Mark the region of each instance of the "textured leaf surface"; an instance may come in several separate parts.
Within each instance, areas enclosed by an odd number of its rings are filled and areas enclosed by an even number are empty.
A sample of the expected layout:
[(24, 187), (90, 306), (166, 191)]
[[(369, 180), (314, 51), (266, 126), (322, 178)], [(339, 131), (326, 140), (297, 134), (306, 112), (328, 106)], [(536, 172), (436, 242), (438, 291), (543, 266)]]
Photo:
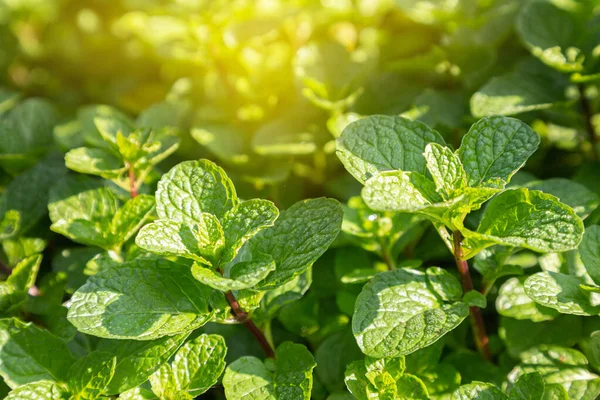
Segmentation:
[(134, 198), (127, 201), (115, 214), (111, 223), (110, 231), (113, 235), (112, 241), (120, 244), (125, 242), (136, 233), (153, 211), (155, 205), (153, 197), (145, 194), (139, 194)]
[(399, 269), (378, 274), (364, 287), (357, 299), (352, 324), (353, 332), (362, 351), (371, 357), (394, 357), (411, 353), (433, 343), (455, 327), (468, 315), (468, 307), (463, 303), (458, 302), (453, 305), (444, 305), (442, 300), (428, 287), (426, 275), (420, 271), (409, 269)]
[(492, 384), (481, 382), (474, 382), (461, 386), (452, 396), (452, 400), (504, 400), (508, 398), (502, 391)]
[(553, 308), (560, 312), (565, 314), (586, 315), (596, 315), (600, 312), (600, 308), (592, 305), (587, 294), (581, 290), (580, 285), (585, 284), (584, 280), (577, 277), (559, 273), (551, 272), (540, 272), (531, 276), (524, 282), (525, 293), (537, 303), (547, 307)]
[(255, 261), (244, 261), (234, 264), (226, 273), (226, 277), (213, 270), (199, 265), (196, 262), (192, 267), (192, 274), (196, 279), (204, 284), (222, 292), (226, 292), (232, 290), (240, 290), (252, 288), (269, 275), (276, 267), (274, 260), (268, 256), (263, 259), (259, 259)]
[(531, 190), (538, 190), (555, 196), (563, 203), (571, 207), (582, 219), (586, 218), (589, 214), (597, 208), (600, 203), (600, 197), (583, 185), (568, 179), (560, 178), (552, 178), (545, 180), (531, 183), (526, 186)]
[(102, 149), (89, 148), (85, 147), (70, 150), (65, 156), (65, 165), (70, 169), (81, 173), (101, 176), (108, 179), (116, 178), (125, 173), (126, 169), (122, 161), (112, 153)]
[(533, 373), (525, 374), (521, 376), (510, 390), (509, 396), (509, 400), (534, 400), (543, 398), (545, 384), (541, 375), (537, 372)]
[(522, 122), (516, 119), (500, 116), (484, 118), (472, 125), (468, 132), (463, 138), (458, 154), (464, 166), (468, 181), (468, 185), (472, 187), (482, 186), (495, 187), (503, 187), (509, 181), (513, 174), (523, 166), (527, 160), (538, 148), (540, 141), (539, 135)]
[(425, 174), (427, 170), (426, 163), (423, 153), (428, 143), (432, 142), (444, 144), (444, 140), (439, 133), (420, 122), (398, 117), (377, 115), (367, 117), (352, 123), (345, 128), (341, 136), (337, 141), (337, 154), (348, 171), (358, 180), (363, 183), (378, 172), (392, 170), (412, 171)]
[(541, 252), (558, 252), (570, 250), (576, 248), (581, 240), (583, 232), (583, 223), (571, 208), (561, 203), (553, 196), (537, 191), (529, 191), (525, 189), (517, 189), (504, 192), (492, 199), (488, 205), (477, 230), (484, 238), (499, 244), (524, 247)]
[(93, 335), (108, 338), (148, 340), (193, 330), (207, 322), (213, 316), (208, 305), (206, 288), (192, 277), (188, 267), (176, 263), (146, 259), (141, 259), (101, 271), (89, 279), (72, 297), (68, 315), (69, 321), (82, 332)]
[(66, 381), (69, 369), (75, 360), (64, 342), (47, 331), (39, 328), (30, 323), (26, 324), (16, 319), (1, 319), (0, 324), (0, 372), (9, 386), (14, 387), (41, 380)]
[(65, 400), (69, 398), (68, 394), (63, 391), (55, 382), (47, 380), (41, 380), (23, 385), (11, 391), (5, 399), (6, 400)]
[(275, 205), (270, 201), (259, 199), (254, 199), (242, 202), (225, 214), (223, 221), (223, 229), (225, 237), (225, 250), (222, 256), (223, 261), (227, 262), (233, 259), (239, 250), (246, 241), (260, 231), (273, 225), (279, 215), (279, 211)]
[(69, 371), (69, 380), (68, 384), (71, 393), (79, 399), (86, 400), (94, 400), (100, 398), (103, 392), (113, 377), (117, 360), (112, 354), (103, 352), (94, 351), (76, 361), (71, 367)]
[(183, 392), (191, 397), (195, 397), (205, 392), (215, 384), (225, 368), (225, 357), (227, 350), (223, 337), (218, 335), (209, 335), (203, 334), (182, 346), (176, 354), (172, 363), (163, 365), (160, 370), (151, 376), (150, 380), (154, 392), (159, 394), (161, 398), (176, 398)]
[(424, 155), (427, 163), (427, 167), (432, 177), (438, 192), (445, 200), (451, 198), (456, 190), (466, 187), (467, 180), (466, 173), (458, 156), (448, 148), (435, 143), (431, 143), (426, 146)]
[(222, 168), (207, 160), (181, 162), (162, 177), (158, 184), (156, 195), (157, 211), (159, 218), (172, 220), (176, 222), (193, 224), (201, 222), (202, 213), (214, 214), (220, 220), (225, 213), (235, 206), (238, 202), (234, 186)]
[(262, 231), (251, 239), (248, 243), (251, 247), (253, 254), (268, 254), (276, 261), (276, 270), (270, 273), (259, 286), (260, 289), (267, 289), (276, 287), (287, 282), (304, 272), (321, 256), (337, 236), (341, 228), (343, 213), (341, 206), (336, 200), (324, 198), (318, 198), (298, 202), (282, 213), (276, 221), (273, 227)]
[(275, 373), (271, 372), (258, 358), (248, 356), (240, 358), (227, 367), (223, 380), (223, 384), (227, 398), (233, 400), (309, 400), (312, 387), (312, 371), (316, 365), (312, 354), (302, 345), (286, 342), (276, 349)]
[(186, 333), (172, 336), (166, 336), (159, 339), (148, 341), (126, 340), (101, 340), (98, 345), (97, 350), (110, 353), (116, 357), (117, 361), (113, 377), (105, 391), (109, 395), (117, 394), (133, 388), (145, 382), (152, 373), (159, 369), (162, 364), (168, 361), (171, 357), (183, 343), (190, 333)]
[(533, 301), (526, 293), (523, 284), (526, 278), (510, 278), (500, 287), (496, 303), (496, 308), (499, 314), (505, 316), (521, 320), (528, 319), (534, 322), (539, 322), (553, 319), (559, 314), (553, 309), (542, 306)]

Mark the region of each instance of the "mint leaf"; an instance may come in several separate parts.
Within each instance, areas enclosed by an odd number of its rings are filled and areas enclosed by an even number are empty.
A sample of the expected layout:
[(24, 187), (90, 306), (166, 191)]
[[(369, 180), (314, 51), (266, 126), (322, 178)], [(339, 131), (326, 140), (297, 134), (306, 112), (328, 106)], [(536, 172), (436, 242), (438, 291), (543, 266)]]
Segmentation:
[(209, 307), (206, 289), (193, 278), (187, 266), (163, 260), (139, 259), (100, 272), (89, 279), (87, 283), (76, 291), (70, 301), (68, 319), (80, 332), (106, 338), (149, 340), (169, 335), (190, 331), (203, 325), (213, 316)]
[(81, 173), (95, 175), (108, 179), (116, 179), (126, 172), (126, 168), (123, 162), (116, 156), (110, 152), (102, 149), (89, 148), (85, 147), (81, 147), (69, 151), (65, 156), (65, 165), (72, 170)]
[(217, 290), (224, 292), (232, 290), (240, 290), (252, 288), (268, 276), (273, 271), (277, 268), (275, 262), (270, 256), (264, 256), (252, 261), (243, 261), (236, 263), (225, 271), (225, 276), (222, 275), (210, 269), (195, 263), (192, 267), (192, 275), (200, 282)]
[(555, 309), (561, 313), (567, 314), (584, 315), (598, 315), (600, 312), (600, 308), (591, 304), (588, 295), (580, 288), (586, 282), (581, 278), (564, 274), (551, 272), (540, 272), (530, 276), (525, 282), (524, 286), (526, 294), (537, 303), (543, 306)]
[(428, 143), (432, 142), (444, 144), (444, 140), (439, 133), (420, 122), (398, 117), (378, 115), (368, 117), (353, 122), (346, 127), (337, 141), (337, 154), (348, 171), (359, 181), (363, 183), (378, 172), (392, 170), (412, 171), (422, 174), (427, 172), (425, 159), (423, 153)]
[(539, 135), (522, 122), (516, 119), (500, 116), (483, 118), (471, 126), (468, 132), (463, 138), (458, 153), (465, 169), (469, 187), (485, 187), (502, 188), (509, 182), (512, 175), (524, 165), (527, 160), (538, 148), (540, 141)]
[[(578, 21), (575, 15), (553, 3), (539, 0), (527, 4), (521, 11), (517, 19), (516, 27), (517, 31), (533, 55), (549, 66), (563, 72), (574, 72), (583, 70), (583, 56), (577, 46), (582, 34), (583, 21)], [(560, 29), (555, 28), (560, 25)]]
[(182, 346), (175, 355), (174, 360), (169, 364), (165, 364), (150, 377), (153, 391), (161, 398), (182, 398), (186, 396), (192, 398), (200, 395), (208, 390), (215, 384), (225, 368), (225, 357), (227, 350), (223, 337), (216, 335), (209, 335), (203, 334)]
[(225, 252), (222, 256), (222, 260), (226, 262), (232, 260), (245, 242), (260, 231), (273, 225), (279, 215), (279, 211), (275, 205), (270, 201), (259, 199), (254, 199), (242, 202), (226, 213), (223, 219), (223, 229), (225, 237)]
[(463, 293), (462, 287), (459, 281), (454, 276), (444, 269), (437, 267), (430, 267), (425, 271), (428, 284), (435, 294), (445, 301), (459, 301)]
[(468, 232), (463, 233), (465, 237), (469, 238), (473, 237), (477, 239), (479, 234), (483, 241), (488, 240), (492, 243), (523, 247), (542, 252), (557, 252), (570, 250), (576, 248), (580, 241), (583, 233), (583, 223), (571, 208), (561, 203), (553, 196), (537, 191), (529, 191), (525, 189), (505, 191), (491, 200), (488, 205), (477, 229), (477, 235), (472, 235)]
[(487, 300), (485, 296), (479, 292), (475, 290), (471, 290), (463, 295), (462, 302), (471, 307), (487, 308)]
[(181, 223), (201, 223), (202, 213), (212, 214), (220, 219), (239, 202), (233, 184), (222, 169), (208, 160), (200, 160), (198, 161), (188, 161), (178, 164), (162, 177), (158, 184), (156, 195), (157, 211), (159, 218), (166, 219)]
[(586, 228), (581, 242), (578, 249), (583, 263), (587, 272), (596, 283), (600, 283), (600, 226), (596, 225), (593, 225)]
[(299, 202), (282, 212), (272, 228), (266, 229), (260, 232), (247, 242), (252, 254), (268, 254), (275, 260), (276, 269), (272, 272), (258, 285), (258, 289), (264, 290), (274, 288), (288, 282), (305, 271), (321, 256), (334, 240), (341, 229), (343, 214), (341, 207), (336, 200), (324, 198), (316, 198)]
[(150, 216), (154, 209), (155, 204), (153, 196), (143, 194), (139, 194), (134, 198), (128, 200), (114, 215), (111, 222), (110, 231), (113, 237), (112, 240), (115, 243), (123, 243), (130, 239), (139, 229)]
[(189, 335), (189, 332), (186, 333), (172, 336), (167, 336), (154, 340), (143, 341), (133, 340), (100, 340), (97, 347), (97, 351), (106, 352), (115, 356), (117, 360), (113, 377), (104, 392), (108, 395), (113, 395), (124, 392), (141, 384), (147, 380), (163, 363), (167, 362), (182, 344)]
[(168, 256), (178, 256), (188, 258), (212, 266), (218, 254), (224, 246), (225, 239), (221, 225), (214, 215), (206, 213), (202, 213), (197, 216), (198, 222), (190, 224), (180, 223), (170, 220), (158, 220), (143, 227), (136, 238), (136, 244), (146, 250), (159, 255)]
[(562, 203), (566, 204), (572, 208), (580, 218), (584, 219), (593, 211), (597, 208), (600, 203), (600, 197), (595, 193), (590, 190), (583, 185), (568, 179), (560, 178), (553, 178), (540, 181), (535, 181), (526, 185), (531, 190), (538, 190), (556, 196)]
[(506, 400), (507, 396), (502, 391), (492, 384), (483, 382), (473, 382), (462, 386), (453, 393), (452, 400)]
[(41, 380), (49, 380), (63, 382), (67, 381), (69, 369), (75, 360), (64, 342), (47, 331), (39, 328), (30, 323), (24, 323), (16, 319), (0, 319), (0, 374), (9, 386), (14, 387)]
[(460, 324), (468, 314), (468, 308), (466, 304), (459, 302), (451, 304), (446, 303), (433, 291), (428, 286), (427, 275), (419, 271), (405, 268), (378, 274), (365, 286), (357, 299), (352, 324), (353, 332), (362, 351), (372, 357), (394, 357), (409, 354), (419, 349), (430, 345)]
[(466, 173), (459, 158), (447, 147), (442, 146), (436, 143), (431, 143), (426, 146), (424, 154), (429, 172), (430, 172), (438, 192), (444, 199), (448, 199), (452, 198), (454, 193), (458, 190), (466, 187), (467, 181)]
[(227, 367), (223, 380), (226, 398), (233, 400), (246, 400), (250, 399), (263, 400), (288, 399), (309, 400), (312, 386), (312, 371), (316, 365), (313, 356), (304, 346), (286, 341), (276, 349), (275, 372), (271, 372), (263, 362), (252, 356), (241, 357)]
[(496, 308), (499, 314), (508, 317), (514, 318), (520, 320), (527, 319), (536, 322), (551, 320), (559, 314), (553, 309), (542, 306), (533, 301), (525, 292), (524, 284), (526, 277), (520, 278), (510, 278), (500, 287), (496, 303)]
[(70, 368), (68, 385), (71, 393), (78, 398), (89, 400), (94, 400), (103, 397), (103, 393), (106, 388), (113, 377), (116, 365), (116, 358), (109, 353), (94, 351), (76, 361)]
[(15, 290), (26, 291), (34, 285), (42, 259), (42, 254), (38, 254), (26, 258), (20, 261), (13, 269), (11, 275), (7, 278), (6, 283), (14, 288)]
[(535, 371), (534, 373), (530, 373), (520, 376), (514, 385), (510, 390), (509, 396), (509, 400), (531, 400), (540, 399), (543, 397), (545, 385), (541, 375)]
[(5, 400), (65, 400), (69, 395), (55, 382), (47, 380), (41, 380), (20, 386), (11, 391), (5, 398)]

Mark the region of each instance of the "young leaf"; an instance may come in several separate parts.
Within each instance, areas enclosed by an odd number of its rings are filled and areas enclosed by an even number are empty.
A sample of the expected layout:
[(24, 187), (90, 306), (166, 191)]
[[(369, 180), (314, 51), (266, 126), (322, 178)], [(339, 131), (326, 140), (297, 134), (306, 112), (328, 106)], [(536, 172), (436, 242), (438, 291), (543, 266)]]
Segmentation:
[(116, 243), (123, 243), (130, 239), (132, 235), (136, 233), (153, 211), (155, 204), (153, 196), (143, 194), (139, 194), (134, 198), (128, 200), (114, 215), (111, 222), (110, 231), (113, 235), (112, 241)]
[(69, 151), (65, 156), (65, 164), (67, 168), (80, 173), (100, 176), (107, 179), (115, 179), (125, 173), (127, 169), (122, 161), (112, 153), (106, 150), (93, 148), (81, 147)]
[(420, 122), (398, 117), (375, 115), (353, 122), (346, 127), (337, 142), (337, 154), (348, 171), (359, 181), (363, 183), (378, 172), (392, 170), (398, 170), (416, 172), (422, 174), (427, 173), (426, 162), (423, 153), (430, 142), (445, 144), (439, 133)]
[(222, 169), (208, 160), (201, 160), (197, 161), (188, 161), (178, 164), (162, 177), (158, 184), (156, 195), (157, 211), (159, 218), (171, 220), (177, 222), (190, 224), (202, 222), (201, 218), (203, 213), (209, 213), (220, 219), (239, 202), (233, 184)]
[(94, 400), (102, 397), (104, 391), (113, 377), (115, 370), (117, 360), (112, 354), (98, 351), (94, 351), (76, 361), (70, 368), (68, 385), (71, 393), (78, 399)]
[(207, 265), (212, 265), (219, 251), (223, 248), (225, 239), (221, 225), (214, 215), (202, 212), (197, 218), (198, 222), (190, 224), (180, 223), (170, 220), (158, 220), (143, 227), (136, 238), (136, 244), (146, 250), (159, 255), (168, 256), (178, 256), (191, 259)]
[(316, 365), (312, 354), (302, 345), (285, 342), (276, 349), (275, 373), (271, 372), (264, 363), (254, 357), (248, 356), (240, 358), (227, 367), (223, 380), (226, 398), (232, 400), (243, 400), (247, 399), (264, 400), (309, 400), (312, 387), (312, 371)]
[(426, 146), (424, 154), (429, 172), (430, 172), (439, 194), (446, 200), (452, 198), (455, 192), (466, 187), (467, 183), (466, 173), (458, 156), (447, 147), (442, 146), (436, 143), (431, 143)]
[(91, 277), (86, 284), (76, 291), (70, 301), (68, 319), (81, 332), (105, 338), (148, 340), (193, 330), (203, 325), (213, 316), (209, 306), (207, 289), (193, 278), (187, 266), (163, 260), (139, 259), (104, 270)]
[(268, 254), (276, 261), (276, 269), (272, 272), (259, 284), (258, 289), (264, 290), (274, 288), (291, 280), (305, 271), (321, 256), (334, 240), (341, 229), (343, 214), (341, 207), (336, 200), (324, 198), (318, 198), (298, 202), (281, 214), (272, 228), (266, 229), (260, 232), (248, 241), (252, 254)]
[(225, 368), (225, 357), (227, 350), (223, 337), (218, 335), (209, 335), (203, 334), (182, 346), (176, 354), (171, 364), (165, 364), (150, 377), (153, 391), (161, 398), (178, 398), (186, 396), (191, 398), (196, 397), (207, 391), (215, 384)]
[(21, 385), (42, 380), (48, 380), (63, 382), (67, 381), (69, 369), (75, 360), (64, 342), (47, 331), (39, 328), (30, 323), (24, 323), (16, 319), (0, 319), (0, 373), (8, 385), (14, 388)]
[(260, 231), (273, 225), (279, 215), (279, 211), (275, 205), (270, 201), (259, 199), (254, 199), (241, 202), (237, 206), (226, 213), (223, 219), (223, 229), (225, 237), (225, 252), (222, 256), (222, 260), (226, 262), (232, 260), (245, 242)]
[(12, 286), (15, 290), (26, 291), (34, 285), (42, 258), (42, 254), (37, 254), (24, 259), (16, 265), (11, 274), (7, 279), (6, 283)]
[(226, 277), (206, 267), (194, 263), (192, 267), (192, 275), (200, 282), (217, 290), (224, 292), (232, 290), (240, 290), (252, 288), (268, 276), (276, 267), (275, 261), (269, 256), (263, 256), (251, 261), (243, 261), (236, 263), (225, 271)]
[(469, 186), (474, 187), (485, 187), (502, 188), (509, 182), (512, 175), (522, 167), (530, 156), (537, 150), (540, 142), (539, 135), (522, 122), (516, 119), (500, 116), (483, 118), (471, 126), (468, 132), (463, 138), (458, 154), (464, 166)]
[(427, 275), (420, 271), (409, 269), (399, 269), (378, 274), (366, 285), (357, 299), (352, 324), (353, 332), (362, 351), (372, 357), (395, 357), (412, 353), (435, 342), (448, 332), (457, 327), (468, 315), (468, 308), (466, 304), (459, 302), (447, 304), (433, 291), (428, 286)]
[(462, 386), (453, 393), (452, 400), (506, 400), (507, 396), (502, 391), (492, 384), (483, 382), (473, 382)]

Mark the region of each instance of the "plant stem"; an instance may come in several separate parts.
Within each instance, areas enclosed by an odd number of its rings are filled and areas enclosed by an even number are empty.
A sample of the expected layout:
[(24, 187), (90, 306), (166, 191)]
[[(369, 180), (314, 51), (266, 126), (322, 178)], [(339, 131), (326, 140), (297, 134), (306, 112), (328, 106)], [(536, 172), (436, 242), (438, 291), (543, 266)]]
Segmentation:
[[(479, 307), (470, 307), (470, 315), (471, 323), (475, 338), (476, 345), (480, 353), (486, 360), (491, 361), (492, 357), (489, 347), (489, 340), (486, 331), (484, 320)], [(469, 266), (467, 261), (462, 259), (463, 255), (462, 244), (463, 235), (458, 231), (454, 231), (452, 235), (453, 236), (454, 252), (457, 268), (462, 280), (463, 291), (466, 293), (474, 289), (469, 270)]]
[(133, 169), (133, 168), (129, 163), (127, 164), (128, 168), (128, 173), (130, 189), (131, 198), (135, 198), (138, 194), (135, 176)]
[(275, 354), (273, 349), (265, 336), (249, 317), (247, 313), (242, 309), (237, 300), (231, 291), (227, 291), (225, 295), (235, 317), (237, 321), (244, 325), (252, 334), (258, 342), (263, 350), (267, 358), (275, 358)]
[(382, 257), (385, 263), (390, 271), (397, 268), (396, 267), (396, 266), (394, 258), (392, 257), (390, 249), (388, 249), (386, 244), (384, 244), (384, 249), (382, 252)]
[(595, 161), (599, 161), (598, 146), (598, 139), (596, 135), (595, 129), (592, 123), (592, 118), (594, 114), (591, 105), (589, 101), (585, 95), (585, 89), (583, 85), (579, 85), (580, 100), (580, 104), (582, 109), (584, 120), (588, 134), (590, 138), (592, 146), (592, 156)]

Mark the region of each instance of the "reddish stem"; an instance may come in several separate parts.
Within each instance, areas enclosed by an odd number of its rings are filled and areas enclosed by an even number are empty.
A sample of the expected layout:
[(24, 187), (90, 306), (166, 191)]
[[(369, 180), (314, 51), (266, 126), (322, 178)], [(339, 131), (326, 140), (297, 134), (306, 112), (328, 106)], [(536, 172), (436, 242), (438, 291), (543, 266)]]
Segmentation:
[(138, 194), (135, 176), (133, 169), (133, 167), (129, 166), (128, 171), (129, 182), (130, 188), (131, 198), (135, 198)]
[(237, 300), (231, 291), (227, 291), (225, 295), (235, 317), (237, 321), (244, 325), (252, 334), (258, 342), (263, 350), (267, 358), (275, 358), (275, 354), (274, 351), (263, 333), (254, 323), (249, 317), (247, 313), (242, 309)]
[[(489, 339), (487, 335), (484, 321), (479, 307), (474, 307), (470, 307), (470, 315), (471, 323), (475, 338), (476, 345), (479, 351), (486, 360), (491, 361), (492, 357), (489, 347)], [(463, 291), (466, 293), (474, 289), (469, 270), (469, 266), (467, 261), (462, 259), (463, 255), (462, 244), (462, 234), (458, 231), (453, 231), (454, 252), (457, 268), (462, 280)]]

